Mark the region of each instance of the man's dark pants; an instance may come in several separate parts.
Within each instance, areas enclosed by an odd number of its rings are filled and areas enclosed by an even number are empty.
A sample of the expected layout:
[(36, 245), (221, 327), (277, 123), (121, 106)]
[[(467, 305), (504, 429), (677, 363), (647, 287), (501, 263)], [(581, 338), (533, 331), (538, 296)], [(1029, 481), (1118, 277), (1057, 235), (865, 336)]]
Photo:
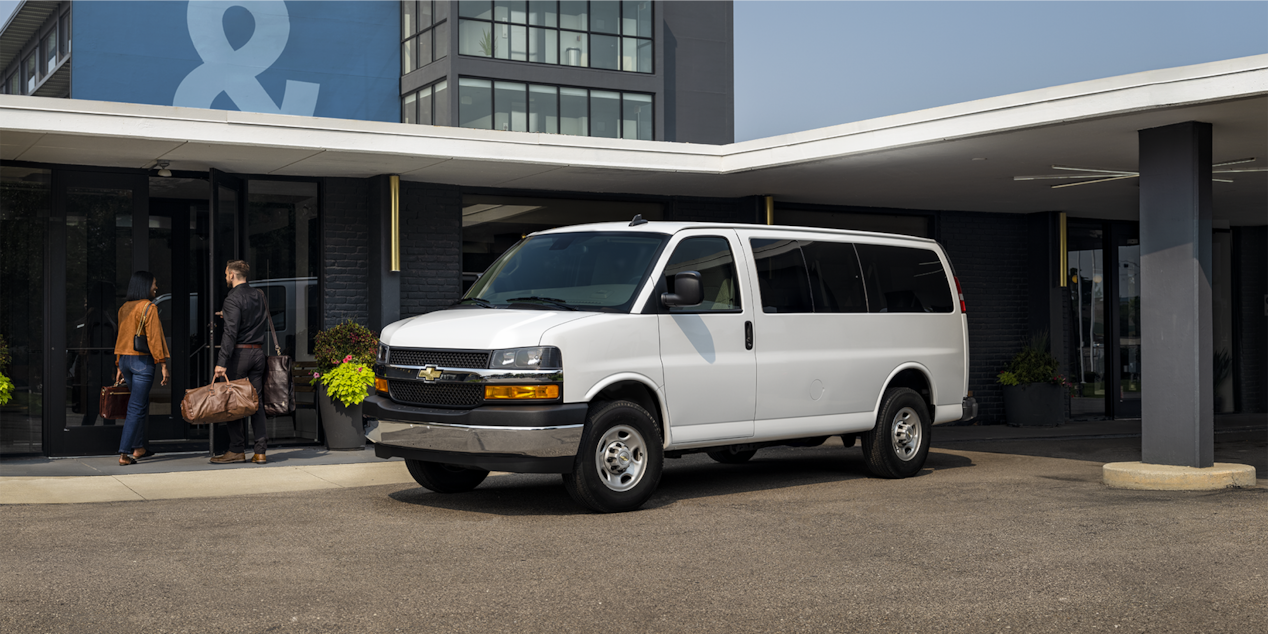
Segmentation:
[[(256, 392), (259, 406), (256, 412), (250, 417), (252, 429), (254, 433), (254, 453), (265, 454), (267, 439), (265, 415), (262, 399), (263, 377), (266, 370), (266, 356), (263, 349), (255, 348), (236, 348), (231, 356), (226, 370), (229, 380), (248, 378)], [(227, 422), (227, 429), (229, 437), (229, 452), (238, 453), (245, 453), (246, 418)]]

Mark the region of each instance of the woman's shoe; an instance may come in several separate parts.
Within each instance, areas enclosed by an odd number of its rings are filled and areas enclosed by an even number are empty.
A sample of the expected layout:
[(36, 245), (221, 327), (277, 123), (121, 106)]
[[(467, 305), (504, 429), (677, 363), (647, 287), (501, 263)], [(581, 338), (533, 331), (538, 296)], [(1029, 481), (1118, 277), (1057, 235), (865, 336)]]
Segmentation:
[(155, 452), (151, 451), (147, 449), (141, 454), (136, 454), (134, 449), (132, 457), (137, 460), (144, 458), (150, 458), (155, 455)]
[(132, 455), (128, 454), (120, 454), (119, 461), (119, 466), (126, 466), (136, 464), (136, 459)]

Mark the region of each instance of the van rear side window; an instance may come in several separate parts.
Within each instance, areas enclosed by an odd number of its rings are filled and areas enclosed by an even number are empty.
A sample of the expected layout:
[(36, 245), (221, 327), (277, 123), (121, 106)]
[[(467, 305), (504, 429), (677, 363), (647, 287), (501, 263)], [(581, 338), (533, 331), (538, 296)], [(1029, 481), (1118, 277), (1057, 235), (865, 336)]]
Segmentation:
[(907, 313), (953, 313), (953, 298), (943, 265), (935, 252), (924, 249), (877, 245), (855, 244), (865, 279), (870, 312)]

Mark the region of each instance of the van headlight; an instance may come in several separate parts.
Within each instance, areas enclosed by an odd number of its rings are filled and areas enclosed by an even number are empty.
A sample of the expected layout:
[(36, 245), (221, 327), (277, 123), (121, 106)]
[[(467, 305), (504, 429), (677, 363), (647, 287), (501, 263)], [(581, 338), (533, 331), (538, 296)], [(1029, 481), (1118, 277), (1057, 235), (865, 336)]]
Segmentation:
[(511, 349), (495, 350), (490, 361), (489, 369), (542, 370), (557, 370), (562, 369), (562, 362), (560, 350), (554, 347), (529, 347)]
[(389, 349), (387, 345), (380, 343), (378, 347), (378, 352), (376, 362), (382, 364), (386, 364), (388, 361), (389, 353)]

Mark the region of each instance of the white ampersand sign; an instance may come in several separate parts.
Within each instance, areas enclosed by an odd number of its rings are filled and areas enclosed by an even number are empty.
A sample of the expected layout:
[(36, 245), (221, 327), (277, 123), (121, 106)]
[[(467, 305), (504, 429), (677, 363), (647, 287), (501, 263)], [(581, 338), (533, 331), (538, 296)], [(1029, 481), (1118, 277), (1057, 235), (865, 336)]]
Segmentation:
[[(194, 46), (204, 63), (186, 75), (177, 89), (173, 101), (174, 106), (209, 108), (220, 93), (225, 92), (241, 111), (312, 116), (315, 111), (320, 84), (288, 80), (280, 109), (256, 78), (276, 62), (286, 47), (289, 38), (290, 22), (285, 2), (278, 1), (189, 1), (187, 13), (187, 26)], [(226, 12), (233, 7), (241, 7), (250, 13), (255, 22), (254, 32), (247, 43), (235, 50), (224, 31), (223, 20)]]

